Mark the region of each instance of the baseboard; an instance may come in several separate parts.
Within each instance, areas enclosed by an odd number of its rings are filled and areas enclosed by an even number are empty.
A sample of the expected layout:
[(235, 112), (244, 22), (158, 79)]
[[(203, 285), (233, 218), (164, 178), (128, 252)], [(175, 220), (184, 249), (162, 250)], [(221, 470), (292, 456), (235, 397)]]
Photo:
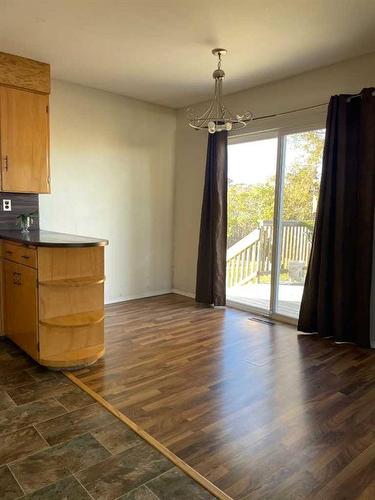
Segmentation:
[(138, 294), (123, 296), (105, 301), (105, 305), (108, 305), (116, 303), (125, 302), (131, 300), (139, 299), (144, 298), (156, 296), (163, 295), (171, 293), (176, 293), (171, 289), (166, 289), (162, 290), (154, 291), (149, 291)]
[(195, 294), (177, 289), (167, 289), (155, 291), (150, 292), (150, 291), (132, 295), (123, 296), (105, 301), (105, 305), (107, 305), (124, 302), (131, 300), (133, 300), (150, 297), (168, 294), (172, 293), (184, 296), (191, 298), (195, 298)]
[(184, 296), (191, 298), (195, 298), (195, 294), (194, 294), (190, 292), (184, 291), (177, 289), (173, 288), (171, 291), (171, 293), (172, 293)]

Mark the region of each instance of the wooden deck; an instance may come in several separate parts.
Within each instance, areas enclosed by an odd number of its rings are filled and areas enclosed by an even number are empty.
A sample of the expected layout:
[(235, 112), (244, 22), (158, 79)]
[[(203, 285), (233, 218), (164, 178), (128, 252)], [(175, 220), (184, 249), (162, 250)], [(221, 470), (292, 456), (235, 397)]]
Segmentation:
[[(247, 306), (268, 311), (270, 307), (270, 300), (271, 288), (270, 284), (246, 284), (246, 285), (230, 287), (227, 291), (227, 298), (230, 300), (241, 303)], [(303, 290), (303, 286), (299, 285), (285, 284), (281, 284), (279, 288), (278, 313), (291, 318), (297, 319), (299, 315), (300, 306)]]
[(350, 499), (375, 497), (375, 352), (346, 345), (337, 345), (313, 336), (297, 336), (295, 329), (285, 325), (272, 326), (248, 320), (250, 315), (233, 309), (217, 310), (200, 307), (193, 300), (174, 295), (167, 295), (108, 306), (106, 313), (106, 356), (95, 365), (74, 373), (77, 377), (233, 498), (240, 499)]

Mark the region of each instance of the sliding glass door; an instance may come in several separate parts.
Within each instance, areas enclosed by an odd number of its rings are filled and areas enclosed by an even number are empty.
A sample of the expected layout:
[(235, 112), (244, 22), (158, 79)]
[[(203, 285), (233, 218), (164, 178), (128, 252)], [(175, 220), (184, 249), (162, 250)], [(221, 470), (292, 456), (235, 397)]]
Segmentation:
[(284, 161), (280, 163), (283, 169), (282, 173), (279, 226), (279, 237), (277, 243), (279, 247), (276, 278), (277, 282), (277, 288), (275, 296), (275, 312), (287, 317), (298, 318), (303, 289), (311, 246), (321, 175), (321, 165), (324, 140), (324, 130), (314, 130), (285, 135), (280, 140), (284, 140)]
[(228, 157), (228, 236), (227, 263), (227, 292), (228, 300), (271, 315), (294, 319), (298, 317), (303, 288), (310, 251), (320, 183), (322, 154), (324, 142), (324, 129), (319, 129), (288, 133), (268, 133), (255, 135), (245, 141), (237, 142), (230, 142)]
[(237, 144), (231, 144), (228, 149), (228, 237), (227, 260), (227, 293), (230, 299), (254, 308), (264, 310), (270, 310), (271, 288), (272, 241), (278, 138), (273, 134), (263, 134), (251, 141)]

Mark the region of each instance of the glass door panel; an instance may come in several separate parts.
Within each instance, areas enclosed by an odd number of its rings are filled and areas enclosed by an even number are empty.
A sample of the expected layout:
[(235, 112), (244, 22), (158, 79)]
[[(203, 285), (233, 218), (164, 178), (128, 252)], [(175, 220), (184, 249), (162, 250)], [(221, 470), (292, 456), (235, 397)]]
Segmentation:
[(282, 181), (279, 239), (279, 254), (276, 301), (275, 308), (277, 313), (292, 318), (298, 318), (306, 272), (310, 253), (320, 184), (323, 151), (325, 135), (325, 130), (321, 129), (285, 135), (285, 150)]
[(228, 148), (228, 237), (227, 260), (227, 299), (264, 311), (270, 311), (273, 225), (278, 139), (267, 134), (266, 138), (261, 138), (237, 144), (230, 144)]

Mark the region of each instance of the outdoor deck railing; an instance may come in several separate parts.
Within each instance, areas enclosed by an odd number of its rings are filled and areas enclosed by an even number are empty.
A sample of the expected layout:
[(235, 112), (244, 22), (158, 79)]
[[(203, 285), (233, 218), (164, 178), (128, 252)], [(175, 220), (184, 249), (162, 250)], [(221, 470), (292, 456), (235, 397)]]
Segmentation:
[[(272, 222), (264, 221), (260, 226), (242, 239), (236, 243), (227, 250), (227, 286), (230, 287), (238, 285), (243, 285), (254, 280), (258, 281), (262, 275), (270, 275), (272, 264), (272, 250), (273, 228)], [(285, 221), (282, 223), (280, 267), (280, 273), (288, 271), (290, 262), (295, 261), (302, 262), (304, 267), (307, 267), (311, 244), (311, 229), (307, 227), (305, 223), (298, 221)]]

